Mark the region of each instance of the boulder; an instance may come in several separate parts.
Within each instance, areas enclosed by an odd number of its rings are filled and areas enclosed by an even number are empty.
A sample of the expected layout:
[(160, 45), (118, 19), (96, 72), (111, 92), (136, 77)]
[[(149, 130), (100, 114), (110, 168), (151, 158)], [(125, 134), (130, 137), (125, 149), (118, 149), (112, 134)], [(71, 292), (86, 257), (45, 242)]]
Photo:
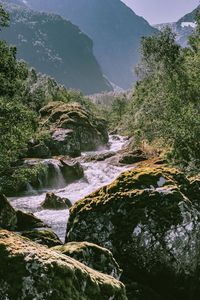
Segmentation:
[(34, 145), (29, 145), (29, 150), (28, 148), (27, 156), (30, 158), (49, 158), (51, 157), (51, 153), (48, 147), (43, 143), (40, 143), (35, 145), (33, 144)]
[(113, 164), (114, 165), (129, 165), (144, 161), (145, 160), (147, 160), (147, 156), (146, 155), (143, 151), (139, 149), (132, 151), (131, 151), (128, 149), (123, 149), (119, 151), (118, 152), (115, 156), (114, 156), (109, 159), (109, 163)]
[(160, 165), (141, 167), (123, 173), (111, 184), (102, 188), (79, 201), (71, 208), (67, 231), (66, 242), (77, 241), (87, 241), (110, 249), (123, 271), (121, 279), (127, 286), (129, 299), (155, 299), (170, 300), (174, 299), (189, 300), (199, 299), (200, 291), (200, 280), (199, 276), (200, 270), (200, 213), (199, 209), (200, 187), (198, 180), (194, 181), (189, 180), (183, 173), (178, 170)]
[(27, 167), (32, 168), (36, 168), (36, 167), (41, 165), (41, 166), (45, 167), (46, 171), (45, 176), (43, 176), (39, 177), (39, 184), (40, 182), (39, 188), (62, 188), (66, 186), (68, 184), (83, 177), (84, 176), (84, 172), (82, 167), (80, 163), (72, 159), (68, 158), (56, 158), (52, 159), (30, 159), (25, 161), (24, 163)]
[(42, 202), (41, 207), (44, 209), (66, 209), (71, 207), (72, 205), (69, 199), (65, 198), (62, 198), (54, 194), (49, 192), (48, 194), (47, 192), (44, 202)]
[(72, 242), (61, 246), (57, 246), (52, 249), (59, 251), (63, 254), (71, 257), (77, 260), (91, 268), (96, 270), (114, 277), (114, 278), (119, 279), (121, 275), (122, 271), (114, 258), (112, 254), (109, 250), (99, 246), (98, 245), (86, 242)]
[(62, 243), (58, 237), (52, 230), (48, 229), (49, 230), (38, 230), (24, 231), (20, 233), (22, 236), (27, 238), (37, 243), (44, 245), (48, 247), (53, 247), (58, 245), (62, 245)]
[(125, 289), (123, 284), (112, 277), (96, 271), (89, 268), (77, 261), (69, 257), (65, 256), (10, 232), (1, 229), (0, 234), (0, 256), (1, 260), (0, 277), (0, 299), (20, 300), (23, 299), (40, 299), (51, 300), (55, 299), (64, 300), (89, 300), (93, 299), (98, 300), (126, 300)]
[(107, 152), (93, 155), (89, 155), (83, 156), (82, 160), (85, 162), (89, 162), (94, 161), (98, 162), (99, 161), (104, 161), (109, 158), (114, 156), (117, 153), (113, 151), (110, 152)]
[(9, 229), (9, 230), (13, 230), (16, 228), (17, 224), (17, 218), (16, 213), (14, 209), (10, 204), (6, 197), (2, 194), (0, 192), (0, 228)]
[(31, 213), (26, 213), (19, 210), (17, 212), (16, 210), (17, 222), (17, 230), (20, 231), (25, 231), (34, 229), (39, 228), (44, 228), (48, 226), (42, 222), (44, 221), (42, 221), (36, 217)]
[(81, 179), (84, 175), (83, 167), (82, 167), (80, 163), (76, 161), (71, 159), (62, 158), (60, 159), (61, 165), (61, 171), (64, 177), (68, 183), (72, 182), (76, 180)]
[(53, 155), (69, 155), (73, 157), (80, 155), (81, 151), (85, 151), (96, 150), (98, 146), (106, 144), (108, 141), (108, 136), (106, 122), (103, 120), (97, 118), (88, 111), (85, 110), (81, 105), (76, 103), (72, 104), (68, 104), (61, 102), (51, 102), (40, 110), (41, 120), (41, 128), (47, 130), (51, 131), (51, 137), (47, 143), (47, 145)]

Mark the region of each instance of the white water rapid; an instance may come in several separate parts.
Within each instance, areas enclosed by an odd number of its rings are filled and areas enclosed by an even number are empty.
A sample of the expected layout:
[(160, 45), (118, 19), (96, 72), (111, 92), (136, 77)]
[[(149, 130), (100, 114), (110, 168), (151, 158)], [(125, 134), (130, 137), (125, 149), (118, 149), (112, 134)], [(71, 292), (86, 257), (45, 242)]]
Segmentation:
[[(9, 199), (11, 203), (15, 209), (19, 209), (26, 212), (32, 212), (36, 216), (42, 220), (52, 228), (62, 241), (64, 241), (66, 230), (66, 226), (69, 215), (69, 209), (61, 210), (47, 210), (42, 209), (40, 205), (45, 199), (46, 192), (52, 192), (61, 197), (68, 198), (73, 203), (101, 187), (110, 183), (123, 171), (129, 167), (122, 166), (114, 166), (110, 164), (106, 161), (99, 161), (83, 162), (81, 163), (84, 169), (84, 178), (66, 186), (65, 188), (59, 189), (45, 190), (37, 192), (30, 189), (30, 194), (22, 197), (17, 197)], [(120, 150), (126, 142), (128, 140), (124, 137), (118, 136), (110, 136), (109, 149), (103, 148), (97, 151), (93, 152), (86, 152), (81, 155), (84, 156), (88, 156), (105, 153), (112, 152), (116, 152)]]

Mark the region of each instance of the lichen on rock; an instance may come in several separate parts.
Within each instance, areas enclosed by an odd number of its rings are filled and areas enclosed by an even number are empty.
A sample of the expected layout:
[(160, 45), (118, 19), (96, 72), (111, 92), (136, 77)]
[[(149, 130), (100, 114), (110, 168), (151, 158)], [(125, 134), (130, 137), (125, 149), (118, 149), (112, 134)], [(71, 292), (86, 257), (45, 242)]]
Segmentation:
[[(122, 281), (127, 284), (128, 293), (131, 300), (137, 295), (138, 286), (146, 286), (162, 299), (189, 299), (192, 288), (193, 298), (200, 293), (198, 275), (199, 271), (200, 231), (200, 213), (198, 203), (199, 196), (198, 181), (191, 181), (179, 170), (160, 165), (148, 167), (139, 167), (121, 174), (113, 183), (100, 189), (76, 203), (71, 209), (67, 230), (66, 242), (77, 241), (88, 241), (110, 249), (123, 270)], [(133, 282), (137, 283), (133, 289)]]
[(71, 258), (49, 249), (10, 232), (4, 230), (0, 230), (0, 282), (3, 289), (0, 290), (1, 299), (18, 300), (32, 299), (39, 300), (52, 300), (56, 299), (63, 300), (89, 300), (93, 299), (98, 300), (127, 300), (124, 285), (112, 277), (96, 271), (89, 268), (77, 261)]
[(111, 252), (107, 249), (91, 243), (85, 242), (72, 242), (61, 246), (57, 246), (53, 248), (54, 250), (58, 251), (77, 260), (91, 268), (96, 270), (114, 277), (114, 278), (119, 279), (121, 275), (122, 271), (113, 256)]

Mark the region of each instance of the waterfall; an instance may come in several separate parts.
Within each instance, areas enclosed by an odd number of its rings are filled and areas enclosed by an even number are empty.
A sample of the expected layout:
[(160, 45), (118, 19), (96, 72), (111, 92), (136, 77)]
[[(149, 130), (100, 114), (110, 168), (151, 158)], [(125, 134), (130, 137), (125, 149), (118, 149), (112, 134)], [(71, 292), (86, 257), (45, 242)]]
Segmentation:
[[(62, 198), (68, 198), (73, 203), (79, 200), (97, 189), (112, 182), (119, 174), (128, 168), (127, 166), (113, 166), (107, 160), (103, 161), (97, 161), (83, 162), (81, 163), (84, 169), (84, 178), (67, 185), (64, 178), (60, 167), (61, 165), (60, 161), (55, 159), (47, 159), (41, 161), (49, 166), (49, 172), (46, 184), (47, 186), (46, 190), (36, 195), (32, 192), (32, 196), (20, 197), (10, 199), (13, 206), (17, 209), (22, 209), (28, 212), (32, 212), (39, 218), (51, 226), (58, 236), (63, 240), (64, 240), (66, 229), (66, 225), (69, 214), (69, 210), (61, 210), (57, 211), (47, 210), (41, 210), (40, 204), (44, 201), (47, 190), (55, 193)], [(109, 142), (109, 149), (106, 147), (97, 151), (83, 153), (82, 158), (93, 155), (110, 152), (118, 152), (126, 143), (127, 139), (119, 136), (111, 136)]]

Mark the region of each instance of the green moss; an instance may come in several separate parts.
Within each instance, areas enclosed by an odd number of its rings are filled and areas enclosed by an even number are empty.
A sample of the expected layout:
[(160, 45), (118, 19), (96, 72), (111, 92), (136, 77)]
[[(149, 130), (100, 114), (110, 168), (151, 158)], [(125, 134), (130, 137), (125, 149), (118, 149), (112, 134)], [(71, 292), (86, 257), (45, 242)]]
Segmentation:
[(63, 300), (67, 299), (72, 300), (89, 300), (94, 298), (96, 300), (127, 300), (124, 287), (122, 283), (109, 276), (93, 270), (73, 259), (58, 253), (10, 232), (6, 231), (0, 230), (0, 255), (1, 259), (0, 278), (1, 287), (4, 286), (4, 290), (0, 289), (2, 299), (39, 299), (52, 300), (56, 299)]
[(31, 166), (23, 166), (15, 169), (10, 175), (6, 175), (1, 178), (1, 186), (2, 192), (8, 196), (12, 196), (18, 194), (19, 194), (27, 190), (27, 186), (30, 184), (31, 186), (35, 188), (39, 188), (40, 186), (40, 182), (44, 179), (46, 178), (48, 167), (47, 165), (37, 164), (39, 165)]

